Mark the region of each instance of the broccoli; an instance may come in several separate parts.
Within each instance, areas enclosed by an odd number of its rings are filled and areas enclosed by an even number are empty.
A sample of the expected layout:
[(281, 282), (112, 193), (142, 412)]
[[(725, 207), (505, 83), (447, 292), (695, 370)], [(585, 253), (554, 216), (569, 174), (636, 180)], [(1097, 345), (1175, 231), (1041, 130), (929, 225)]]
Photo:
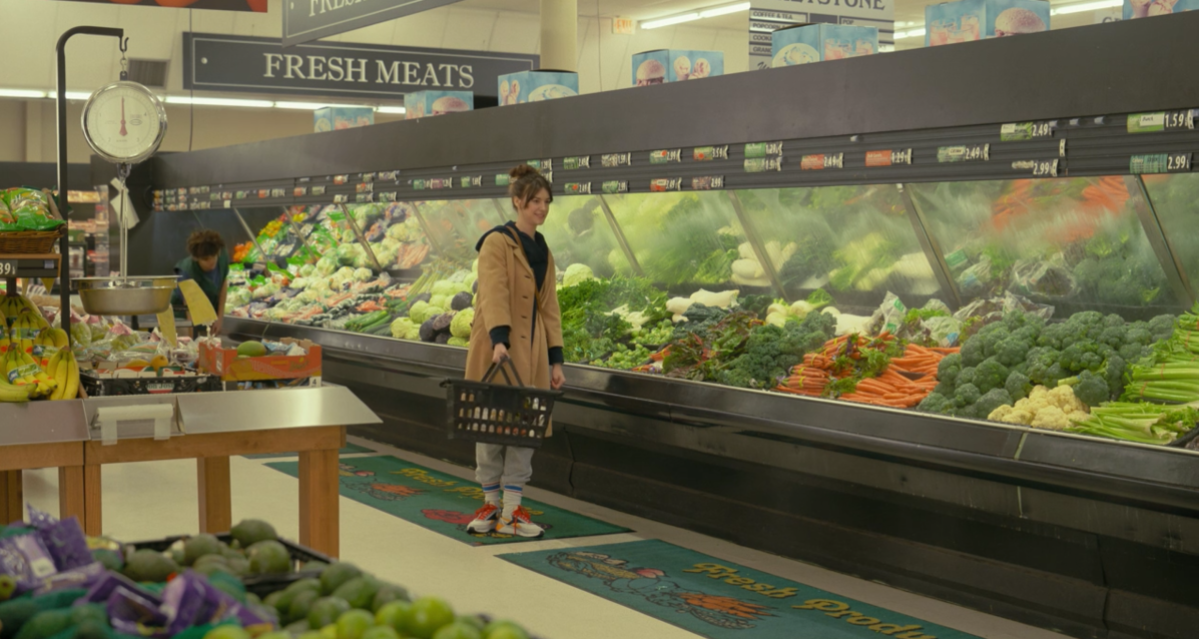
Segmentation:
[(955, 407), (954, 402), (941, 393), (934, 391), (924, 398), (916, 408), (920, 411), (924, 412), (946, 414), (950, 415), (954, 414)]
[(1012, 334), (1011, 336), (997, 344), (996, 349), (995, 356), (1002, 365), (1009, 366), (1013, 366), (1025, 361), (1032, 344), (1032, 340), (1017, 336), (1016, 334)]
[(962, 358), (960, 353), (952, 353), (942, 358), (938, 366), (937, 379), (941, 382), (953, 385), (962, 369)]
[(963, 344), (960, 350), (961, 359), (963, 366), (977, 366), (986, 358), (984, 345), (981, 332), (980, 333), (966, 340)]
[(1120, 348), (1126, 344), (1136, 344), (1144, 346), (1148, 346), (1155, 340), (1146, 322), (1136, 322), (1127, 330), (1124, 336), (1124, 341), (1120, 344), (1112, 345), (1116, 348)]
[(1151, 334), (1153, 341), (1160, 341), (1170, 339), (1173, 335), (1175, 323), (1175, 317), (1171, 315), (1160, 315), (1151, 319), (1147, 324), (1147, 329)]
[(1102, 371), (1103, 376), (1107, 382), (1111, 395), (1109, 398), (1114, 399), (1120, 394), (1125, 385), (1125, 373), (1127, 365), (1126, 360), (1117, 355), (1109, 358), (1106, 362)]
[(968, 368), (963, 368), (961, 372), (958, 375), (954, 383), (955, 388), (967, 384), (975, 384), (977, 372), (973, 366)]
[(948, 397), (954, 395), (955, 388), (953, 384), (945, 381), (940, 381), (932, 392)]
[(982, 395), (977, 386), (971, 383), (968, 383), (958, 386), (955, 392), (954, 403), (958, 408), (965, 408), (971, 406), (979, 400)]
[(990, 391), (991, 389), (1003, 387), (1009, 373), (1008, 369), (995, 358), (991, 358), (986, 360), (975, 369), (975, 375), (974, 384), (978, 387), (979, 391), (984, 393)]
[(1045, 327), (1038, 338), (1037, 345), (1055, 350), (1060, 350), (1064, 344), (1070, 344), (1076, 337), (1074, 330), (1066, 321), (1061, 323), (1051, 324)]
[(970, 410), (972, 416), (981, 419), (986, 419), (996, 408), (1006, 405), (1012, 405), (1014, 402), (1012, 396), (1003, 387), (992, 389), (980, 397)]
[(748, 388), (772, 388), (777, 384), (776, 379), (785, 375), (796, 365), (800, 363), (805, 353), (816, 351), (833, 336), (835, 329), (835, 318), (823, 313), (811, 313), (801, 321), (789, 321), (783, 327), (765, 325), (754, 328), (745, 343), (745, 352), (730, 361), (718, 375), (719, 381), (727, 385)]
[(1028, 396), (1032, 386), (1030, 379), (1024, 374), (1020, 372), (1012, 372), (1007, 379), (1004, 387), (1013, 403)]
[(1151, 349), (1149, 347), (1134, 343), (1126, 344), (1119, 349), (1118, 356), (1127, 362), (1136, 362), (1148, 355)]
[(1097, 375), (1088, 370), (1084, 370), (1076, 377), (1062, 379), (1059, 384), (1072, 386), (1075, 396), (1081, 401), (1089, 406), (1096, 406), (1110, 399), (1110, 390), (1104, 378)]
[(997, 354), (999, 345), (1010, 337), (1010, 331), (1001, 323), (997, 322), (989, 325), (982, 330), (976, 337), (976, 339), (982, 339), (985, 357), (990, 358)]

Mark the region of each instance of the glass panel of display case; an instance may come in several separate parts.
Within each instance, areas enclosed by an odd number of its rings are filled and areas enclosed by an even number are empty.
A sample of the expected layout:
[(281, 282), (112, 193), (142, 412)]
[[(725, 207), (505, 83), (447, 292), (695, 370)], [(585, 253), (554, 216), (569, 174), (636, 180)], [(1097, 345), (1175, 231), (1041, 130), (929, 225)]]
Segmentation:
[(1174, 258), (1187, 280), (1193, 295), (1196, 291), (1195, 285), (1199, 280), (1199, 233), (1196, 224), (1196, 214), (1199, 209), (1199, 174), (1183, 174), (1144, 176), (1144, 184)]
[(547, 243), (553, 253), (558, 271), (563, 274), (574, 265), (579, 264), (588, 267), (574, 267), (584, 273), (589, 269), (595, 277), (608, 278), (617, 273), (631, 273), (632, 269), (598, 197), (588, 195), (555, 197), (545, 223), (539, 230), (546, 238)]
[[(773, 292), (770, 281), (764, 277), (745, 278), (734, 273), (734, 265), (740, 260), (757, 259), (726, 192), (710, 191), (612, 195), (604, 196), (643, 274), (672, 293), (687, 293), (702, 288), (712, 290), (741, 289), (742, 294)], [(619, 249), (615, 248), (607, 252), (607, 259), (617, 275), (633, 275), (632, 267)]]
[(432, 248), (438, 259), (455, 266), (469, 265), (478, 256), (475, 247), (480, 236), (488, 230), (506, 221), (502, 211), (491, 198), (472, 200), (455, 200), (427, 201), (415, 203), (419, 223), (427, 230)]
[[(788, 299), (801, 300), (816, 289), (822, 288), (831, 294), (837, 307), (843, 310), (859, 312), (872, 311), (880, 305), (889, 291), (898, 295), (910, 306), (924, 304), (930, 297), (940, 297), (942, 292), (898, 189), (893, 184), (745, 190), (736, 192), (745, 215), (763, 242)], [(744, 261), (733, 264), (734, 273), (745, 266)], [(751, 265), (760, 273), (761, 267), (755, 262)]]
[(1056, 307), (1058, 317), (1086, 309), (1120, 314), (1132, 319), (1177, 310), (1179, 303), (1147, 237), (1123, 176), (1034, 180), (1030, 179), (919, 184), (910, 185), (915, 204), (923, 215), (930, 234), (936, 239), (964, 303), (1010, 292)]

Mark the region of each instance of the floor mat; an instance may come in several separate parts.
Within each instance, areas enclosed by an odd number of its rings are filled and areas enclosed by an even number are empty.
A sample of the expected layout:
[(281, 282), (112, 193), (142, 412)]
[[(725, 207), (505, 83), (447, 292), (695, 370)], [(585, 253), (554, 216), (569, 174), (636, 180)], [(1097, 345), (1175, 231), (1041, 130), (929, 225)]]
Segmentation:
[[(368, 453), (374, 453), (374, 450), (353, 443), (349, 443), (339, 451), (339, 455), (344, 455)], [(298, 457), (298, 452), (284, 452), (282, 453), (271, 453), (244, 455), (243, 457), (250, 459), (270, 459), (288, 457)]]
[[(477, 535), (467, 532), (466, 526), (473, 518), (474, 511), (482, 505), (482, 491), (475, 483), (390, 456), (344, 458), (340, 464), (341, 479), (340, 494), (428, 529), (473, 545), (509, 543), (531, 540), (492, 532), (487, 535)], [(556, 539), (613, 534), (629, 531), (627, 529), (526, 498), (522, 503), (533, 514), (533, 520), (545, 529), (544, 539)], [(265, 465), (298, 477), (298, 462), (272, 462)]]
[(979, 639), (972, 635), (842, 597), (833, 593), (793, 582), (657, 540), (646, 540), (626, 543), (499, 555), (508, 561), (711, 639), (749, 638), (828, 639)]

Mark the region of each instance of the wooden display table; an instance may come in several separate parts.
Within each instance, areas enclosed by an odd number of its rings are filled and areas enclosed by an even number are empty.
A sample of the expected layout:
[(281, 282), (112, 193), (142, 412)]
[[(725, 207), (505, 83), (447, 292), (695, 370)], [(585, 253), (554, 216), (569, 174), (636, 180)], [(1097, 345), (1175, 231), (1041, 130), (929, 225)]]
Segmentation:
[(23, 493), (22, 470), (57, 467), (59, 476), (59, 518), (77, 517), (82, 523), (85, 516), (84, 491), (84, 443), (89, 437), (83, 416), (82, 401), (63, 402), (33, 402), (18, 404), (0, 404), (0, 424), (4, 425), (0, 433), (0, 516), (5, 524), (25, 518)]
[[(83, 445), (84, 528), (88, 535), (102, 535), (102, 464), (183, 459), (197, 459), (200, 527), (203, 532), (226, 532), (232, 527), (230, 456), (299, 451), (299, 483), (300, 543), (333, 557), (339, 556), (339, 488), (338, 455), (346, 440), (346, 425), (373, 423), (382, 421), (347, 389), (336, 385), (311, 388), (86, 399), (87, 423), (91, 425), (91, 440)], [(107, 406), (133, 406), (154, 404), (173, 404), (176, 417), (169, 437), (156, 439), (145, 424), (120, 422), (118, 438), (106, 444), (96, 423), (97, 409)]]

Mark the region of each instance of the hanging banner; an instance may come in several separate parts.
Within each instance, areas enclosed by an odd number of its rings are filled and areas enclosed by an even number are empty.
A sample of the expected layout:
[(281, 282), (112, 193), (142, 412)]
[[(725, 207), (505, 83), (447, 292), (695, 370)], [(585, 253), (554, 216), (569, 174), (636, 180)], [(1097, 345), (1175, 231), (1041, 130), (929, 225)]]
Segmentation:
[(383, 22), (454, 3), (460, 0), (283, 0), (283, 46), (287, 47)]
[(70, 1), (122, 5), (154, 6), (168, 8), (180, 8), (213, 10), (246, 11), (262, 13), (268, 13), (268, 0), (67, 0)]
[(878, 45), (894, 46), (894, 0), (841, 0), (837, 2), (826, 0), (752, 0), (749, 16), (749, 69), (764, 69), (772, 67), (772, 33), (778, 29), (799, 24), (832, 24), (876, 27), (878, 31)]
[(184, 88), (204, 91), (273, 93), (366, 99), (396, 99), (409, 92), (431, 89), (471, 91), (478, 97), (498, 97), (498, 76), (537, 68), (539, 57), (534, 55), (325, 42), (316, 42), (284, 49), (279, 39), (195, 33), (184, 33)]

